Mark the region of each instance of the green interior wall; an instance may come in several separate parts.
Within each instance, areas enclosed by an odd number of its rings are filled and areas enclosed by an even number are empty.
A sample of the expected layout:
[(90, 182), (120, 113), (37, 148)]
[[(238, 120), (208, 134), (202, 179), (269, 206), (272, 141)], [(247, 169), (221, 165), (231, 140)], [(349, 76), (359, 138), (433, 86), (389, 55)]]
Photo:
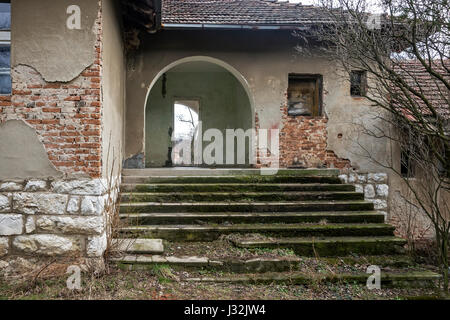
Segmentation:
[[(162, 77), (156, 82), (149, 95), (146, 108), (146, 125), (145, 130), (146, 138), (145, 142), (146, 152), (146, 167), (160, 167), (164, 166), (168, 157), (168, 151), (170, 140), (168, 132), (173, 123), (173, 103), (178, 100), (200, 99), (200, 119), (203, 124), (203, 132), (210, 128), (217, 128), (223, 132), (225, 140), (225, 129), (242, 129), (246, 130), (252, 127), (252, 113), (248, 96), (239, 81), (230, 72), (167, 72), (166, 89), (166, 97), (162, 96)], [(226, 159), (226, 152), (224, 147), (224, 159)]]

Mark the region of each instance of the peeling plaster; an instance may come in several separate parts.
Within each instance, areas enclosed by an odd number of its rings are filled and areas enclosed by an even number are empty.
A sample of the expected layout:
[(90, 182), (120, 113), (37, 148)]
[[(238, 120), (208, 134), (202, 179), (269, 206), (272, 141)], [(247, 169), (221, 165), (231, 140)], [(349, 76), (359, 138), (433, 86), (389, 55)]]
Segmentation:
[(32, 0), (12, 1), (12, 24), (11, 28), (12, 40), (12, 66), (23, 65), (29, 66), (37, 70), (47, 82), (69, 82), (78, 76), (95, 61), (95, 45), (97, 38), (95, 30), (99, 7), (99, 2), (91, 0), (80, 0), (76, 1), (81, 10), (81, 30), (71, 30), (66, 27), (66, 21), (69, 16), (66, 12), (68, 6), (72, 5), (74, 1), (70, 0), (42, 0), (38, 1)]
[(43, 145), (39, 140), (35, 130), (22, 120), (10, 120), (0, 125), (0, 180), (15, 179), (62, 177), (63, 173), (59, 172), (53, 165), (48, 158), (47, 153)]

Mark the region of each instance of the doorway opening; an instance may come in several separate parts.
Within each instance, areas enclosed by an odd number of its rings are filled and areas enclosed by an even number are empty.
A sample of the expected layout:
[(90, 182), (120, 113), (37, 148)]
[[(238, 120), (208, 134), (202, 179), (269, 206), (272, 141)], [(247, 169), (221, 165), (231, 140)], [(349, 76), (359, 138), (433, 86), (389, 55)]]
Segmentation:
[[(241, 81), (235, 75), (235, 70), (232, 72), (220, 64), (212, 62), (212, 58), (204, 57), (209, 61), (190, 61), (179, 63), (161, 73), (149, 92), (146, 106), (145, 129), (145, 165), (149, 168), (186, 166), (209, 167), (251, 167), (253, 162), (249, 140), (246, 144), (246, 164), (232, 165), (227, 162), (217, 162), (212, 164), (208, 161), (190, 161), (189, 165), (185, 165), (186, 155), (182, 153), (187, 149), (191, 149), (192, 154), (194, 148), (179, 148), (180, 145), (192, 144), (195, 137), (212, 130), (226, 138), (228, 129), (246, 131), (253, 128), (254, 118), (248, 92)], [(214, 155), (220, 154), (224, 160), (232, 157), (236, 158), (235, 164), (240, 163), (237, 159), (237, 142), (233, 157), (230, 150), (223, 142), (223, 149), (215, 149)], [(212, 141), (207, 139), (201, 139), (201, 149), (205, 151)]]
[[(184, 162), (183, 160), (186, 155), (182, 154), (185, 148), (178, 148), (177, 145), (183, 144), (187, 144), (191, 146), (190, 149), (193, 149), (192, 145), (193, 145), (195, 134), (198, 128), (199, 123), (200, 105), (200, 100), (175, 100), (173, 107), (173, 112), (174, 116), (173, 123), (173, 132), (171, 157), (172, 161), (172, 166), (183, 166)], [(191, 163), (195, 162), (191, 153)]]

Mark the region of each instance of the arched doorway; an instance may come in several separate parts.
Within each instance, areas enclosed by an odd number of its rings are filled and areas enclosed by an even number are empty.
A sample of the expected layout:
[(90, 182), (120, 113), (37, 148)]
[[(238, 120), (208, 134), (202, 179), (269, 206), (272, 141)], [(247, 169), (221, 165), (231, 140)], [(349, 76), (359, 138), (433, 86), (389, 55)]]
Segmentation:
[[(245, 79), (233, 68), (218, 60), (205, 57), (192, 57), (175, 62), (162, 70), (154, 80), (150, 88), (146, 102), (145, 119), (145, 149), (146, 167), (159, 167), (186, 166), (184, 151), (180, 151), (182, 144), (192, 144), (193, 135), (201, 135), (211, 129), (222, 133), (223, 139), (223, 161), (214, 164), (203, 162), (194, 164), (194, 159), (189, 166), (231, 166), (227, 161), (226, 132), (230, 129), (234, 130), (241, 129), (245, 131), (254, 127), (254, 115), (247, 85)], [(251, 162), (250, 140), (246, 139), (246, 147), (245, 164), (236, 160), (232, 166), (249, 166)], [(203, 147), (207, 147), (209, 141), (203, 141)], [(235, 148), (234, 153), (235, 160), (238, 153)]]

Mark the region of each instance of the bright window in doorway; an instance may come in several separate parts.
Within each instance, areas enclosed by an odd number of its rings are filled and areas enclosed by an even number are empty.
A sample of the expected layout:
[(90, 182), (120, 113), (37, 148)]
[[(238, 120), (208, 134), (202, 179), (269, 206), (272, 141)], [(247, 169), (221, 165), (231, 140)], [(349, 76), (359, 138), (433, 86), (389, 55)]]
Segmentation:
[(11, 73), (10, 69), (11, 63), (10, 64), (11, 41), (11, 4), (7, 2), (0, 1), (0, 94), (5, 94), (3, 95), (11, 94)]
[(177, 154), (181, 148), (176, 148), (177, 144), (187, 143), (192, 144), (199, 122), (199, 118), (200, 104), (199, 100), (179, 100), (174, 102), (174, 128), (172, 141), (172, 145), (174, 152), (172, 159), (173, 159), (173, 165), (182, 165), (183, 154)]

